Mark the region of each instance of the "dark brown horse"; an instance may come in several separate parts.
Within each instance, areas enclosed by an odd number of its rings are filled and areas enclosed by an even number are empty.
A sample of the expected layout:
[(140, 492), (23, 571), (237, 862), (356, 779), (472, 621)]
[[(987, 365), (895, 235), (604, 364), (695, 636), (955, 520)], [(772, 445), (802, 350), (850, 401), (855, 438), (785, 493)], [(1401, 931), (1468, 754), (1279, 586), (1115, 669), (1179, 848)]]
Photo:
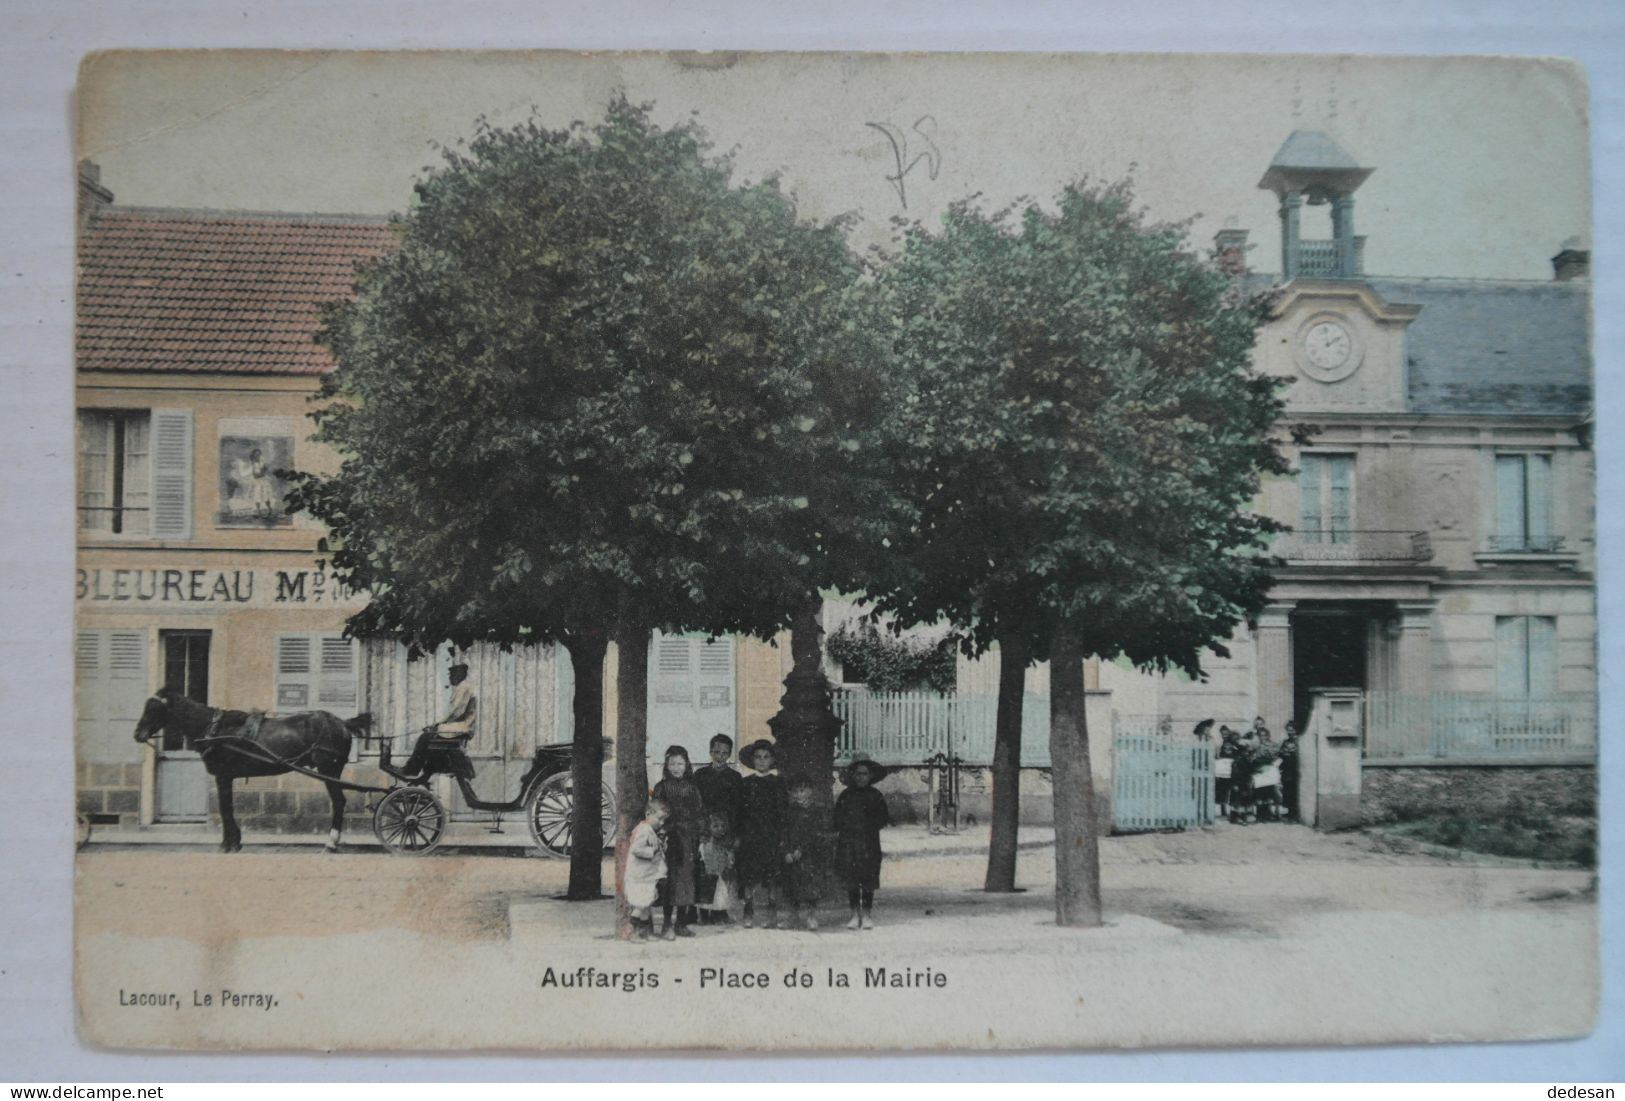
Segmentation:
[(235, 852), (241, 849), (241, 831), (235, 819), (231, 784), (237, 778), (275, 775), (303, 768), (327, 778), (326, 785), (333, 807), (327, 850), (336, 852), (341, 838), (345, 800), (344, 789), (336, 782), (349, 758), (352, 734), (364, 733), (371, 723), (368, 714), (344, 722), (326, 711), (308, 712), (272, 718), (207, 707), (165, 687), (148, 700), (135, 730), (135, 740), (144, 743), (163, 730), (179, 738), (184, 748), (198, 751), (208, 773), (215, 778), (223, 830), (221, 852)]

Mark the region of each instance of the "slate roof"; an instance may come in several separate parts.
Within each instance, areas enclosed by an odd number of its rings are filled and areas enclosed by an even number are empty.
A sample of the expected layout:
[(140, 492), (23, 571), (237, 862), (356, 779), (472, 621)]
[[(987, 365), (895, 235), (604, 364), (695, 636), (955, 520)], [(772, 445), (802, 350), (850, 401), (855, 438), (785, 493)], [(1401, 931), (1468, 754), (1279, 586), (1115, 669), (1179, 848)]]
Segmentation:
[(350, 295), (356, 261), (377, 257), (395, 247), (395, 234), (384, 217), (110, 208), (97, 213), (80, 238), (76, 345), (78, 369), (316, 375), (332, 369), (331, 356), (313, 340), (322, 306)]
[(1271, 167), (1323, 169), (1362, 169), (1357, 161), (1326, 133), (1321, 131), (1296, 130), (1292, 132), (1277, 152), (1271, 162)]
[(1369, 283), (1386, 302), (1422, 306), (1421, 313), (1407, 330), (1408, 404), (1411, 412), (1433, 414), (1502, 415), (1583, 415), (1592, 402), (1591, 358), (1589, 340), (1589, 283), (1372, 278)]

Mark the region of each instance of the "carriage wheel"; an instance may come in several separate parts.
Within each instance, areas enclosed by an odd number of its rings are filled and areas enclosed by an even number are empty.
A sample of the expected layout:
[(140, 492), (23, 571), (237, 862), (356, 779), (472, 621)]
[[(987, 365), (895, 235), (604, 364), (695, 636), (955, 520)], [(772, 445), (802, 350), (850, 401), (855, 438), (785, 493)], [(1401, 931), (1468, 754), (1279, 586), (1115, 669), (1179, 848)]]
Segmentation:
[(439, 800), (427, 790), (416, 787), (400, 787), (390, 792), (379, 804), (374, 814), (374, 830), (381, 844), (392, 854), (423, 855), (434, 849), (443, 837), (447, 822), (447, 815)]
[[(569, 857), (571, 849), (573, 794), (573, 784), (570, 772), (561, 772), (545, 779), (532, 792), (527, 813), (527, 818), (533, 838), (544, 854), (555, 857)], [(615, 800), (609, 785), (602, 787), (602, 835), (605, 848), (613, 847), (617, 829)]]

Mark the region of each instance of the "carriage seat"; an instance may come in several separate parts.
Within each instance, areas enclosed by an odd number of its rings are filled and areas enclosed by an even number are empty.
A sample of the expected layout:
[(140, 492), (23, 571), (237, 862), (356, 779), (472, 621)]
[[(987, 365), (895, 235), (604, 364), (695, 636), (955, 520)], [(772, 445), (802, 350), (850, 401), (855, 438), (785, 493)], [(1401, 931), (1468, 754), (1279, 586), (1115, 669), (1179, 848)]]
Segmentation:
[(426, 750), (424, 774), (444, 773), (471, 780), (475, 777), (475, 768), (464, 748), (471, 737), (471, 733), (448, 738), (436, 737), (430, 741)]

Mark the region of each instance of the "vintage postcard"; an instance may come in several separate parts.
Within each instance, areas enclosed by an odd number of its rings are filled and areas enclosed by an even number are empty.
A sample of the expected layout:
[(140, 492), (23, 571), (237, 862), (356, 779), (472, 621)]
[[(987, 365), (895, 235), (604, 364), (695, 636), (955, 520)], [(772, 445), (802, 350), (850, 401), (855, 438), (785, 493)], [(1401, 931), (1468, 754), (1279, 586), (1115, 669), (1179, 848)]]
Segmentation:
[(106, 1048), (328, 1050), (986, 1049), (1339, 1044), (1578, 1037), (1598, 1010), (1596, 598), (1587, 82), (1575, 64), (1534, 59), (1071, 55), (185, 52), (92, 54), (78, 86), (75, 994), (82, 1037)]

